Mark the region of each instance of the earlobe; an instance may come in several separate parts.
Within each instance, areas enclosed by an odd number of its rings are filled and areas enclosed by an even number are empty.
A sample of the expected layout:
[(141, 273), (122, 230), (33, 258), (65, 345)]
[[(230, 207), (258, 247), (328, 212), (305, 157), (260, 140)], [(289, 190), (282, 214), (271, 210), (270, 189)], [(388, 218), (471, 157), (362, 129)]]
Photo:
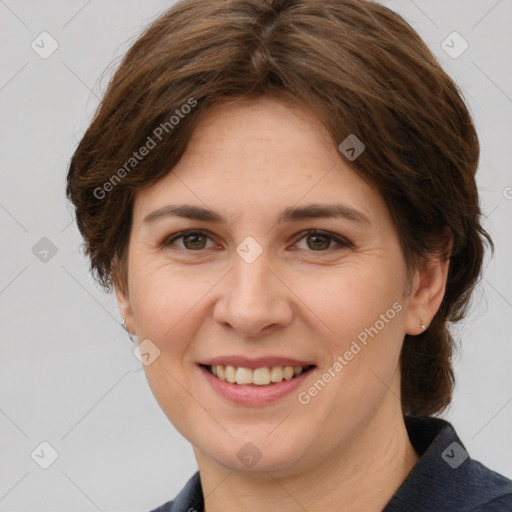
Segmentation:
[(427, 330), (429, 325), (440, 307), (445, 293), (449, 267), (452, 244), (452, 238), (449, 237), (442, 250), (425, 261), (421, 269), (417, 270), (414, 277), (409, 306), (406, 319), (405, 328), (406, 333), (410, 335), (417, 335)]
[(114, 283), (116, 298), (117, 298), (118, 308), (122, 319), (124, 323), (123, 326), (131, 335), (135, 332), (133, 318), (129, 296), (123, 292), (118, 284)]
[(119, 310), (123, 324), (123, 327), (127, 330), (129, 334), (135, 334), (135, 329), (129, 294), (127, 289), (125, 292), (125, 287), (120, 284), (119, 279), (116, 273), (116, 259), (114, 258), (112, 266), (113, 271), (112, 275), (112, 279)]

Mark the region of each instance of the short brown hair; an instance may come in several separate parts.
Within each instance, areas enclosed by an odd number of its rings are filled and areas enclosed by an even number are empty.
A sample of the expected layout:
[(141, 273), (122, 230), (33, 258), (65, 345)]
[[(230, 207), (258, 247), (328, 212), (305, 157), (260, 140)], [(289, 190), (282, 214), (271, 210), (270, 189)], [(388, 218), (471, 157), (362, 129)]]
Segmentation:
[[(336, 146), (350, 134), (355, 134), (367, 148), (351, 165), (357, 173), (382, 194), (395, 221), (408, 270), (415, 267), (437, 248), (435, 242), (444, 226), (448, 226), (454, 238), (444, 300), (428, 329), (417, 337), (406, 335), (400, 359), (403, 414), (428, 415), (442, 411), (450, 402), (455, 381), (451, 360), (454, 342), (446, 323), (460, 320), (465, 314), (470, 296), (481, 274), (485, 239), (492, 249), (492, 240), (483, 228), (475, 178), (479, 156), (479, 145), (473, 122), (456, 84), (443, 70), (417, 33), (396, 13), (373, 1), (353, 0), (181, 0), (152, 23), (130, 49), (110, 83), (95, 116), (72, 157), (67, 178), (67, 196), (75, 205), (77, 222), (94, 277), (109, 292), (114, 282), (125, 292), (127, 284), (126, 257), (131, 225), (134, 190), (152, 185), (170, 172), (180, 158), (195, 127), (209, 107), (220, 102), (269, 96), (284, 101), (297, 101), (310, 108), (324, 125)], [(166, 135), (141, 160), (131, 161), (134, 151), (147, 145), (164, 126)], [(195, 105), (175, 123), (170, 120), (184, 104)]]

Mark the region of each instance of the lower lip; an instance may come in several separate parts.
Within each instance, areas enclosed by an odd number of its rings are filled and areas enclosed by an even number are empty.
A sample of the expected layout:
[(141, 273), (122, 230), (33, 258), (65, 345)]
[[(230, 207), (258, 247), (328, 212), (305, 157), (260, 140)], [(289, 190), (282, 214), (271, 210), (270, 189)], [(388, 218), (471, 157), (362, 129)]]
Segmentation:
[(285, 380), (264, 386), (252, 385), (240, 385), (227, 382), (220, 379), (212, 374), (203, 366), (199, 366), (200, 370), (214, 390), (222, 397), (238, 405), (253, 406), (260, 406), (270, 404), (290, 394), (294, 391), (317, 369), (313, 368), (302, 374), (289, 380)]

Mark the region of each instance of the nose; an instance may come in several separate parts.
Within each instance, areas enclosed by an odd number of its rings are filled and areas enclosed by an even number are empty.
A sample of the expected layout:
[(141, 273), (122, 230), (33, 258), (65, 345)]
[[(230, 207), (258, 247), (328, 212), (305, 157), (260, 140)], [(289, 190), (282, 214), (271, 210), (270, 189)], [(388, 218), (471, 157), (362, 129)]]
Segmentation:
[(213, 315), (215, 321), (224, 326), (235, 330), (240, 334), (249, 337), (257, 337), (287, 326), (291, 322), (293, 313), (290, 301), (292, 293), (283, 282), (284, 280), (270, 265), (264, 251), (254, 262), (249, 263), (235, 254), (233, 267), (223, 281), (221, 292), (215, 307)]

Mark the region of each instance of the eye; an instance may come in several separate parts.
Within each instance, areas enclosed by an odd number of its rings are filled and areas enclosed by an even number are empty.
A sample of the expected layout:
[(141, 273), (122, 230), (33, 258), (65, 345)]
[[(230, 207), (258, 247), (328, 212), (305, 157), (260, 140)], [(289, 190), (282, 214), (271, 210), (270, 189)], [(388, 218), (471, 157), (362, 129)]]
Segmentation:
[[(179, 233), (164, 241), (163, 246), (177, 245), (178, 249), (190, 251), (196, 251), (212, 247), (206, 247), (206, 240), (211, 239), (204, 231), (195, 231), (187, 231)], [(176, 240), (182, 240), (182, 246), (175, 244)]]
[[(332, 249), (340, 249), (353, 247), (351, 243), (342, 237), (332, 233), (312, 229), (303, 233), (295, 244), (296, 247), (304, 238), (306, 241), (306, 248), (299, 247), (300, 250), (310, 250), (314, 252), (325, 252)], [(191, 230), (178, 233), (165, 240), (162, 244), (163, 247), (174, 246), (180, 251), (197, 252), (206, 249), (211, 249), (213, 245), (207, 246), (208, 240), (213, 241), (209, 235), (205, 232), (200, 230)], [(332, 242), (338, 245), (333, 247)]]
[(310, 249), (316, 252), (321, 252), (337, 248), (330, 245), (334, 241), (339, 246), (338, 249), (343, 248), (348, 248), (353, 247), (351, 243), (345, 239), (332, 233), (313, 229), (303, 234), (296, 244), (305, 238), (306, 242), (306, 250)]

